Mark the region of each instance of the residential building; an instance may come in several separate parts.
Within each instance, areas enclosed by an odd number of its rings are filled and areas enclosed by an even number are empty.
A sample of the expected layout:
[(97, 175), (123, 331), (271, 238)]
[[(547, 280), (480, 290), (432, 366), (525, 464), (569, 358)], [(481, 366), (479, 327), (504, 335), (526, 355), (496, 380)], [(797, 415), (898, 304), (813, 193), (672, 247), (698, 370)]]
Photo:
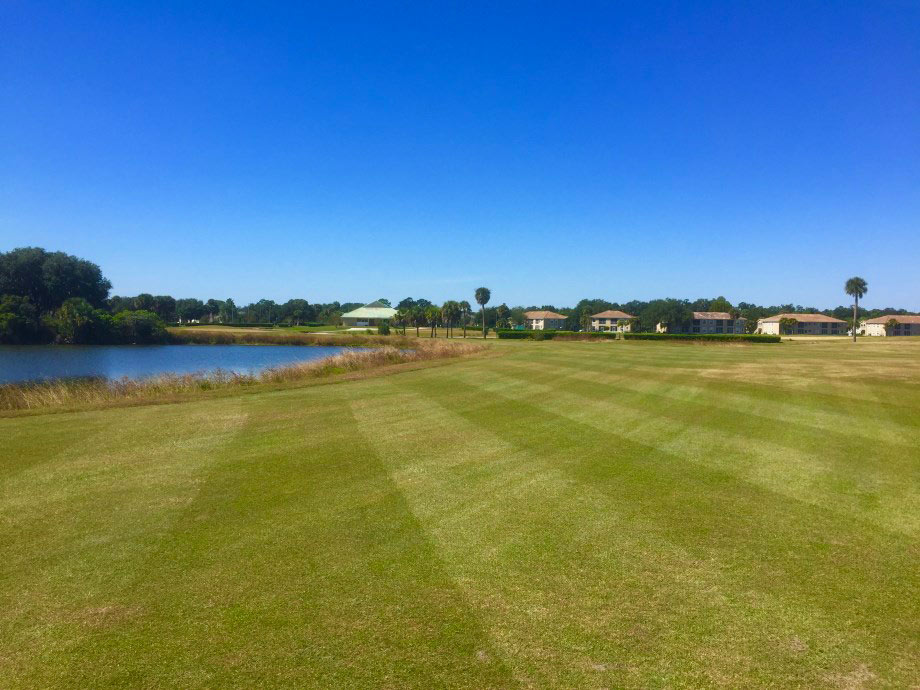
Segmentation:
[(636, 317), (619, 310), (607, 310), (591, 316), (591, 323), (590, 330), (597, 332), (631, 332), (633, 321)]
[(564, 329), (567, 317), (564, 315), (545, 310), (539, 310), (525, 312), (525, 328), (529, 330), (557, 330)]
[(656, 332), (662, 333), (667, 332), (676, 332), (702, 334), (741, 334), (745, 333), (746, 318), (732, 318), (732, 315), (726, 312), (703, 312), (693, 311), (691, 321), (686, 327), (679, 329), (671, 329), (665, 324), (659, 322), (656, 326)]
[[(821, 314), (810, 313), (784, 313), (764, 318), (758, 320), (758, 332), (762, 334), (781, 335), (789, 334), (802, 335), (846, 335), (849, 327), (845, 321)], [(790, 328), (788, 333), (781, 332), (780, 319), (795, 319), (795, 327)]]
[[(920, 315), (887, 315), (861, 321), (858, 332), (863, 335), (876, 336), (906, 336), (911, 335), (920, 336)], [(891, 320), (895, 324), (891, 327), (886, 327)]]
[(398, 310), (396, 310), (379, 301), (375, 301), (350, 312), (343, 314), (341, 318), (343, 325), (353, 327), (374, 327), (379, 326), (381, 322), (387, 322), (393, 319)]

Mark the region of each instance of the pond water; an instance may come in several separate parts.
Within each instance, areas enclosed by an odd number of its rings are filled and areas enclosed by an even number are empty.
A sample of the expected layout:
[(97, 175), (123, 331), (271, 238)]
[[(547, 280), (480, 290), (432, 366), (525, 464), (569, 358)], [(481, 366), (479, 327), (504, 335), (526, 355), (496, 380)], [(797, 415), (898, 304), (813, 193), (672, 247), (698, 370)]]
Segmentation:
[(139, 346), (0, 346), (0, 384), (30, 380), (70, 377), (100, 376), (115, 379), (124, 377), (141, 378), (169, 372), (176, 373), (212, 372), (217, 369), (242, 374), (254, 373), (270, 367), (323, 358), (340, 353), (347, 348), (327, 346), (256, 345), (161, 345)]

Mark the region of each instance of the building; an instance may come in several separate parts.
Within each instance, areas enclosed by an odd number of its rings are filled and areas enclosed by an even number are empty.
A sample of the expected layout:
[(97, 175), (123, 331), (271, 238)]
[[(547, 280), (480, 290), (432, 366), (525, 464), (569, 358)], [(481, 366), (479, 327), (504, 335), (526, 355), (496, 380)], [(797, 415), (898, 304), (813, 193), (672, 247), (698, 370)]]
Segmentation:
[(529, 330), (554, 330), (565, 329), (567, 316), (550, 311), (540, 310), (538, 311), (529, 311), (524, 313), (525, 321), (525, 328)]
[[(758, 332), (763, 334), (780, 335), (792, 334), (799, 335), (846, 335), (849, 327), (845, 321), (821, 314), (795, 313), (784, 313), (764, 318), (758, 320)], [(794, 319), (796, 323), (786, 331), (781, 332), (780, 319)]]
[[(616, 332), (631, 332), (633, 320), (637, 317), (621, 311), (615, 310), (607, 310), (591, 316), (591, 323), (590, 330), (597, 332), (603, 332), (607, 331)], [(618, 323), (624, 321), (627, 323)]]
[[(741, 334), (745, 333), (746, 318), (732, 318), (732, 315), (726, 312), (701, 312), (693, 311), (691, 322), (679, 331), (672, 331), (677, 332), (700, 334)], [(659, 322), (656, 326), (656, 332), (662, 333), (669, 332), (668, 325)]]
[(341, 318), (343, 325), (351, 327), (376, 327), (382, 322), (387, 322), (393, 319), (398, 310), (392, 308), (381, 302), (377, 301), (365, 305), (348, 313), (343, 314)]
[[(876, 336), (902, 336), (913, 335), (920, 336), (920, 315), (886, 315), (879, 317), (861, 321), (858, 332), (863, 335)], [(887, 324), (893, 321), (894, 325), (889, 328)]]

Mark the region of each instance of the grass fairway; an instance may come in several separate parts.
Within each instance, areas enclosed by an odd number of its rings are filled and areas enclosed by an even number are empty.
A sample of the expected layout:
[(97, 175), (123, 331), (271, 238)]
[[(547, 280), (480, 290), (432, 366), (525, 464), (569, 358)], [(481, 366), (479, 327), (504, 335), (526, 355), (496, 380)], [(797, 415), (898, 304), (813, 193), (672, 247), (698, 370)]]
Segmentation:
[(214, 687), (267, 685), (342, 687), (911, 687), (920, 676), (920, 342), (864, 339), (850, 342), (715, 346), (636, 342), (494, 342), (504, 354), (359, 381), (182, 403), (0, 419), (0, 687)]

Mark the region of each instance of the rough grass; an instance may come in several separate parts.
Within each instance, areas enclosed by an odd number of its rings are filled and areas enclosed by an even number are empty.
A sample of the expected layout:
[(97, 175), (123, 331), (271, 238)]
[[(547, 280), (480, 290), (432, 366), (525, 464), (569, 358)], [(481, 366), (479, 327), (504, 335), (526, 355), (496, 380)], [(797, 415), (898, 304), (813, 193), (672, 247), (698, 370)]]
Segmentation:
[(471, 343), (431, 341), (416, 343), (412, 350), (388, 346), (352, 350), (326, 358), (265, 369), (257, 374), (240, 374), (220, 370), (187, 374), (164, 374), (153, 377), (137, 379), (125, 378), (111, 381), (103, 378), (83, 378), (8, 384), (0, 384), (0, 411), (69, 408), (81, 405), (95, 405), (121, 402), (153, 401), (230, 388), (266, 384), (288, 383), (405, 363), (466, 356), (481, 352), (485, 346)]
[(331, 333), (314, 333), (297, 331), (290, 329), (251, 329), (209, 326), (168, 328), (171, 340), (174, 344), (247, 344), (358, 346), (372, 346), (391, 345), (397, 347), (404, 347), (409, 343), (408, 339), (397, 335), (385, 336), (353, 332)]
[(1, 687), (307, 687), (870, 688), (915, 686), (920, 672), (920, 343), (839, 342), (769, 347), (684, 347), (648, 342), (578, 343), (493, 341), (501, 356), (464, 358), (439, 366), (330, 386), (309, 386), (188, 402), (0, 419), (0, 683)]

